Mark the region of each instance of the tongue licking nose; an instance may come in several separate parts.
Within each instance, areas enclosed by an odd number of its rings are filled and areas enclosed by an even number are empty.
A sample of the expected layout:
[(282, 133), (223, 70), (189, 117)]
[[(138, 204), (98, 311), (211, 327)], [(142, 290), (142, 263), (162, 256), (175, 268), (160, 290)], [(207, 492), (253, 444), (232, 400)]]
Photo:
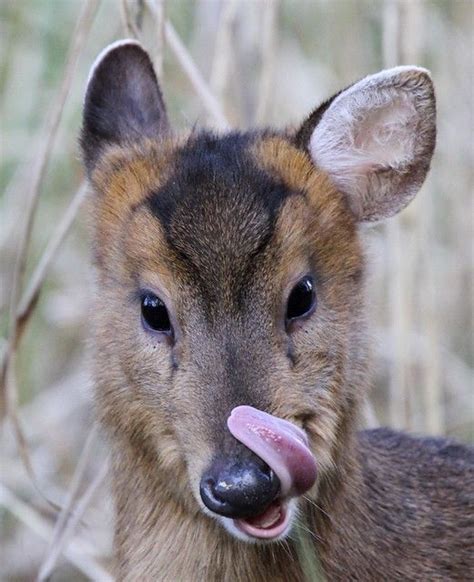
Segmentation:
[(311, 488), (316, 479), (316, 462), (308, 446), (306, 434), (300, 428), (289, 422), (256, 409), (250, 406), (239, 406), (234, 408), (226, 423), (232, 435), (268, 464), (281, 481), (280, 497), (284, 499), (299, 496)]

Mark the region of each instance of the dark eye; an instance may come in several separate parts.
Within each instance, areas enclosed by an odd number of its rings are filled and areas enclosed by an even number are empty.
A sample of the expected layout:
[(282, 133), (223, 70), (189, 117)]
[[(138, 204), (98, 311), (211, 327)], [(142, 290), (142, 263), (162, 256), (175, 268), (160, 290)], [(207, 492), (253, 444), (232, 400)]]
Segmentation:
[(168, 311), (163, 301), (153, 294), (151, 293), (147, 293), (142, 296), (141, 303), (141, 309), (142, 317), (145, 327), (154, 331), (165, 333), (172, 333), (172, 328), (169, 316)]
[(312, 277), (307, 276), (302, 279), (293, 289), (288, 299), (286, 315), (287, 322), (304, 316), (310, 313), (314, 308), (316, 304), (316, 296), (314, 288), (314, 283)]

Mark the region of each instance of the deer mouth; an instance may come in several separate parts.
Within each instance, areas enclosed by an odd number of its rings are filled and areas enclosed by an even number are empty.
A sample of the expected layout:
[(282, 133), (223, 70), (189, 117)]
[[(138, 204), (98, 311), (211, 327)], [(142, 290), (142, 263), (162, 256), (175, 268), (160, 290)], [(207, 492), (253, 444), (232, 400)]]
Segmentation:
[(308, 491), (315, 484), (317, 473), (316, 461), (309, 447), (308, 439), (304, 431), (292, 423), (249, 406), (239, 406), (234, 408), (227, 422), (229, 430), (233, 436), (264, 461), (277, 476), (280, 482), (280, 490), (275, 500), (260, 514), (249, 518), (233, 520), (235, 526), (239, 532), (253, 539), (272, 540), (284, 537), (290, 530), (293, 512), (291, 500)]
[(243, 534), (252, 538), (264, 540), (273, 540), (283, 537), (289, 529), (291, 522), (291, 514), (287, 501), (275, 500), (261, 515), (251, 518), (233, 520), (236, 527)]

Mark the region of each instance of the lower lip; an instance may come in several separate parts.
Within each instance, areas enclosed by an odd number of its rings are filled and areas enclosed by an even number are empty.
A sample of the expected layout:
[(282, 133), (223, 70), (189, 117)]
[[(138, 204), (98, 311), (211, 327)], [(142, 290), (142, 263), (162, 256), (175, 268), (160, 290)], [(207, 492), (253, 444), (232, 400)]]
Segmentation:
[(251, 524), (244, 520), (234, 520), (234, 523), (241, 532), (253, 538), (270, 540), (278, 538), (286, 532), (289, 526), (290, 520), (290, 514), (289, 509), (286, 503), (280, 505), (280, 515), (277, 521), (272, 526), (265, 528), (261, 528)]

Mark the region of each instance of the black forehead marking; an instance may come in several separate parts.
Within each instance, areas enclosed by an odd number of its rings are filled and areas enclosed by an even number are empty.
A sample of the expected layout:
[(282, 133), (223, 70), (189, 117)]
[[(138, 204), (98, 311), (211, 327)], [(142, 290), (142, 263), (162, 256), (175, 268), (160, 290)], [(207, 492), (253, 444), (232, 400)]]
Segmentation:
[(148, 197), (147, 204), (154, 216), (159, 219), (164, 229), (168, 243), (197, 278), (209, 280), (216, 285), (231, 277), (234, 287), (241, 287), (252, 271), (256, 258), (267, 246), (272, 236), (279, 209), (288, 196), (295, 194), (278, 179), (259, 167), (250, 150), (261, 134), (235, 132), (221, 137), (207, 132), (192, 136), (176, 156), (174, 172), (163, 186)]
[(235, 204), (248, 202), (250, 197), (260, 201), (267, 212), (274, 215), (283, 201), (290, 192), (277, 180), (262, 169), (258, 167), (249, 151), (259, 134), (234, 132), (223, 136), (203, 132), (191, 136), (186, 144), (178, 153), (175, 163), (175, 170), (164, 186), (149, 196), (148, 203), (153, 213), (166, 228), (170, 228), (173, 218), (180, 207), (199, 206), (205, 196), (210, 194), (216, 198), (215, 202), (224, 204), (232, 200)]

